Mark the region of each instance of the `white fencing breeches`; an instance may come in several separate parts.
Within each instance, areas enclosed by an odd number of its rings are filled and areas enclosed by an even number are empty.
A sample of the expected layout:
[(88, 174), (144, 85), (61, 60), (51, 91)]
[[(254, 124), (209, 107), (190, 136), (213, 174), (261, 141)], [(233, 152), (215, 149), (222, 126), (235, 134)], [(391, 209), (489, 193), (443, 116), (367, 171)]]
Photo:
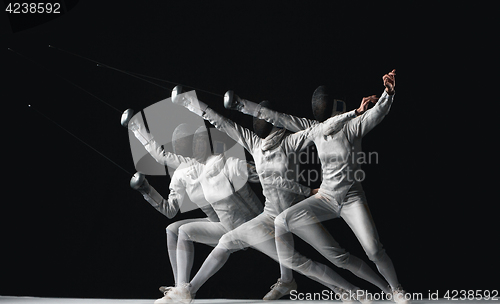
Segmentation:
[(190, 219), (182, 220), (175, 222), (171, 224), (166, 228), (167, 242), (167, 250), (174, 277), (174, 281), (176, 286), (178, 285), (177, 256), (177, 248), (179, 229), (182, 225), (195, 222), (209, 222), (208, 218), (196, 218), (194, 219)]
[(382, 291), (390, 292), (386, 282), (379, 276), (363, 261), (345, 251), (335, 240), (332, 235), (319, 223), (333, 218), (342, 217), (352, 230), (358, 239), (370, 260), (374, 262), (382, 275), (387, 279), (391, 286), (397, 286), (397, 279), (392, 262), (385, 252), (380, 241), (363, 192), (363, 190), (349, 192), (344, 203), (340, 205), (332, 198), (321, 192), (308, 198), (284, 211), (275, 219), (277, 238), (277, 248), (280, 260), (290, 260), (293, 265), (293, 257), (286, 246), (280, 246), (279, 240), (286, 243), (290, 243), (290, 238), (287, 234), (291, 232), (308, 243), (335, 265), (349, 270), (359, 277), (364, 279), (379, 287)]
[[(195, 292), (212, 276), (225, 264), (230, 254), (240, 249), (242, 243), (244, 247), (251, 247), (258, 250), (279, 262), (276, 246), (274, 228), (274, 218), (265, 212), (255, 218), (245, 223), (224, 235), (220, 240), (218, 245), (207, 258), (200, 269), (191, 282), (191, 292)], [(292, 265), (296, 271), (303, 274), (333, 290), (338, 286), (347, 290), (355, 290), (358, 288), (348, 282), (330, 268), (320, 263), (311, 260), (297, 253), (292, 249), (295, 255), (293, 260), (297, 265), (285, 264), (281, 264), (281, 271), (291, 271)]]
[(173, 271), (176, 286), (183, 283), (189, 282), (190, 274), (193, 265), (194, 257), (194, 247), (193, 242), (203, 243), (215, 247), (219, 240), (228, 230), (219, 222), (212, 222), (205, 218), (203, 219), (189, 219), (176, 222), (167, 227), (167, 245), (169, 256)]

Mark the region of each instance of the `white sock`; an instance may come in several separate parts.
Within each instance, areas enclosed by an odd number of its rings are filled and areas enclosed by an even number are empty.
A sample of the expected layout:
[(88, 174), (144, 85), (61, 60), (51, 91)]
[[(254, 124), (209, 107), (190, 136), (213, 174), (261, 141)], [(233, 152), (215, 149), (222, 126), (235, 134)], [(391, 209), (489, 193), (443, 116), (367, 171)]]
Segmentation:
[(177, 234), (167, 229), (167, 249), (171, 266), (173, 272), (175, 285), (177, 285), (177, 255), (177, 241), (178, 239)]
[(194, 245), (187, 234), (181, 229), (179, 229), (179, 233), (177, 245), (177, 274), (178, 278), (177, 285), (189, 282), (190, 275), (193, 264), (194, 258)]

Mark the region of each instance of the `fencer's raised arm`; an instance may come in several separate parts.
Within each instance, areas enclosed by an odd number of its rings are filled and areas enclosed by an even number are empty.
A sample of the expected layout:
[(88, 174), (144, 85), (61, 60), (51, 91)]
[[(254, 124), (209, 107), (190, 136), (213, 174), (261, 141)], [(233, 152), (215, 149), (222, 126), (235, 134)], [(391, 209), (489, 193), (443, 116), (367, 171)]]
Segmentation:
[(165, 166), (168, 166), (175, 169), (182, 163), (190, 162), (190, 158), (175, 154), (164, 150), (154, 139), (153, 135), (147, 131), (144, 125), (137, 120), (132, 120), (133, 116), (133, 109), (128, 109), (123, 112), (121, 119), (121, 124), (125, 127), (132, 131), (134, 135), (141, 143), (152, 157), (159, 163)]
[(374, 107), (368, 110), (360, 116), (355, 120), (353, 120), (346, 125), (349, 136), (363, 137), (371, 130), (382, 121), (389, 111), (393, 102), (395, 93), (395, 69), (393, 71), (383, 76), (384, 85), (386, 88), (381, 96), (378, 100)]
[(172, 102), (185, 107), (192, 112), (200, 116), (204, 119), (208, 121), (218, 129), (226, 133), (230, 137), (244, 147), (247, 151), (251, 152), (253, 149), (256, 143), (260, 138), (255, 133), (248, 129), (243, 127), (219, 114), (210, 108), (204, 103), (198, 100), (194, 91), (190, 91), (181, 95), (177, 95), (176, 98), (172, 98)]
[(348, 112), (328, 118), (327, 120), (321, 123), (323, 127), (323, 135), (326, 136), (332, 135), (337, 132), (340, 131), (347, 122), (352, 120), (353, 118), (357, 117), (356, 111), (354, 110), (353, 110)]
[(356, 119), (351, 121), (347, 125), (346, 123), (348, 134), (351, 136), (362, 137), (364, 136), (377, 125), (379, 124), (388, 113), (392, 104), (395, 95), (389, 95), (385, 90), (382, 95), (378, 100), (374, 107), (368, 110)]
[[(283, 127), (291, 131), (296, 132), (307, 129), (318, 124), (318, 121), (305, 118), (301, 118), (291, 115), (275, 111), (247, 100), (242, 99), (233, 94), (233, 102), (229, 102), (229, 98), (225, 98), (225, 106), (229, 108), (239, 110), (243, 113), (251, 115), (259, 119), (263, 119), (272, 124), (279, 127)], [(343, 127), (345, 123), (357, 116), (356, 111), (354, 110), (349, 112), (333, 116), (322, 123), (325, 137), (339, 131)]]
[(254, 132), (248, 129), (243, 127), (229, 119), (219, 114), (210, 108), (207, 109), (203, 117), (218, 129), (226, 133), (230, 137), (245, 148), (247, 151), (252, 152), (257, 141), (261, 140)]
[(305, 118), (300, 118), (287, 114), (278, 112), (261, 106), (261, 105), (239, 97), (232, 91), (227, 91), (224, 97), (224, 106), (229, 109), (237, 110), (245, 114), (251, 115), (257, 118), (262, 119), (278, 127), (284, 128), (294, 132), (307, 129), (317, 123), (317, 121)]
[(170, 167), (176, 169), (183, 163), (187, 163), (192, 161), (193, 159), (189, 157), (185, 157), (165, 150), (153, 139), (148, 142), (148, 144), (144, 146), (151, 156), (159, 163)]
[[(239, 110), (243, 113), (251, 115), (259, 119), (262, 119), (278, 127), (282, 127), (294, 132), (304, 130), (318, 124), (318, 121), (305, 118), (302, 118), (287, 114), (278, 112), (262, 106), (253, 102), (240, 98), (231, 91), (228, 91), (225, 96), (224, 104), (226, 108)], [(357, 116), (356, 111), (351, 111), (340, 115), (337, 115), (324, 122), (323, 128), (326, 135), (330, 135), (340, 130), (346, 122)]]

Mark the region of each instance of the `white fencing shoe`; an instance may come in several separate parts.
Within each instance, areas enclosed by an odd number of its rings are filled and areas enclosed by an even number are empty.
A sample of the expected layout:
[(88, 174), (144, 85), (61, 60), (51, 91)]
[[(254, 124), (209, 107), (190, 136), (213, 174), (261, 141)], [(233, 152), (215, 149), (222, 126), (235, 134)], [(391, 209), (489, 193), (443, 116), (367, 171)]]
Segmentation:
[[(170, 290), (170, 289), (174, 287), (160, 286), (162, 287), (159, 287), (160, 292), (163, 294), (164, 294)], [(196, 296), (196, 293), (191, 293), (191, 297), (193, 300)]]
[(167, 293), (174, 287), (167, 287), (163, 286), (159, 288), (160, 290), (164, 295), (164, 297), (160, 298), (156, 300), (155, 300), (154, 304), (173, 304), (173, 302), (166, 298)]
[[(171, 302), (167, 302), (165, 303), (185, 304), (190, 304), (193, 298), (188, 288), (189, 288), (190, 284), (188, 283), (184, 283), (177, 287), (172, 287), (169, 291), (165, 293), (165, 299)], [(164, 302), (160, 302), (158, 303), (162, 303)]]
[(297, 285), (294, 279), (293, 278), (291, 282), (287, 283), (284, 282), (279, 278), (277, 282), (271, 286), (271, 291), (270, 291), (264, 296), (263, 300), (275, 300), (279, 299), (284, 296), (290, 294), (292, 290), (296, 290), (297, 286)]
[(398, 285), (396, 289), (392, 289), (393, 293), (393, 301), (397, 303), (398, 304), (411, 304), (411, 300), (407, 299), (406, 293), (403, 289), (401, 285)]

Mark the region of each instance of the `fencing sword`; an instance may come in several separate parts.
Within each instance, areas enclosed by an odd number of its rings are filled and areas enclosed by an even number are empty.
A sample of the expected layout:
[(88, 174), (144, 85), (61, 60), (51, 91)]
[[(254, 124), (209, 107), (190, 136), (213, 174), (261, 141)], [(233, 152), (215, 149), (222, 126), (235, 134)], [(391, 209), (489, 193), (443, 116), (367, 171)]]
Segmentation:
[[(94, 151), (106, 159), (126, 173), (130, 176), (132, 173), (121, 166), (104, 154), (66, 128), (61, 125), (31, 104), (28, 104), (28, 107), (70, 135), (74, 138)], [(40, 67), (53, 73), (67, 82), (88, 94), (98, 100), (115, 110), (121, 113), (117, 108), (106, 102), (82, 87), (62, 76), (56, 73), (42, 65), (30, 58), (10, 48), (7, 49), (27, 60), (35, 64)]]
[(87, 57), (50, 45), (49, 44), (49, 48), (72, 55), (73, 56), (81, 58), (90, 62), (96, 63), (97, 66), (107, 68), (144, 81), (164, 89), (168, 90), (172, 90), (172, 87), (168, 88), (157, 84), (146, 79), (145, 78), (153, 79), (157, 81), (165, 82), (175, 86), (179, 85), (183, 87), (213, 95), (219, 97), (223, 97), (223, 95), (206, 90), (194, 87), (163, 79), (134, 72), (124, 70), (114, 67), (108, 65)]

